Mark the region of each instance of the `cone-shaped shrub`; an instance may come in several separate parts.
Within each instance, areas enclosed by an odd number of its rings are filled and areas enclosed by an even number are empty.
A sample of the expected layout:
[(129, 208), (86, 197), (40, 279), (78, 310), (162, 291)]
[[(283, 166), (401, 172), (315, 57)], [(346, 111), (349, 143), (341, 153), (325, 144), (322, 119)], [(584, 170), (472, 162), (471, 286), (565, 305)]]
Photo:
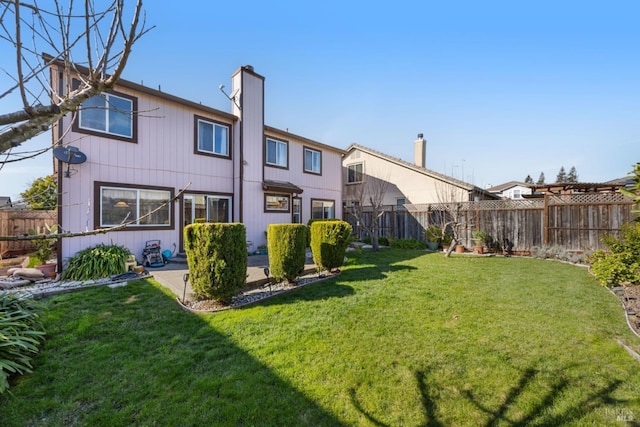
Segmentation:
[(316, 221), (310, 224), (311, 244), (311, 249), (313, 253), (313, 259), (318, 268), (330, 271), (342, 265), (352, 228), (350, 224), (341, 220), (326, 220), (324, 221)]
[(246, 248), (246, 230), (244, 224), (236, 223), (194, 223), (185, 227), (184, 234), (185, 248), (190, 276), (190, 282), (196, 299), (213, 299), (226, 304), (230, 303), (232, 296), (246, 284), (247, 255)]
[(307, 236), (307, 227), (303, 224), (270, 224), (267, 231), (268, 241), (268, 251), (270, 270), (271, 274), (276, 281), (281, 281), (286, 280), (290, 282), (294, 281), (304, 270)]

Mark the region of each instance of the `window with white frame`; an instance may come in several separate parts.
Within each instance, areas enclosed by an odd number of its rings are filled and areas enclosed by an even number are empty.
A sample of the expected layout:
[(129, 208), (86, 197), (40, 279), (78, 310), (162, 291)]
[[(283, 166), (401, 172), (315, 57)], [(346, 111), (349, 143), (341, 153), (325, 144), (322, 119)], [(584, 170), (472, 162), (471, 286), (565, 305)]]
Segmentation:
[(172, 190), (166, 189), (124, 187), (96, 184), (96, 187), (98, 200), (100, 201), (96, 224), (100, 227), (109, 227), (131, 222), (126, 228), (139, 227), (157, 227), (172, 228), (171, 208)]
[(265, 194), (265, 206), (264, 208), (265, 212), (290, 212), (290, 195), (272, 194)]
[(197, 133), (196, 138), (196, 152), (203, 154), (208, 154), (227, 157), (229, 156), (229, 139), (230, 129), (229, 125), (206, 119), (202, 117), (195, 116)]
[(316, 174), (321, 174), (322, 170), (321, 166), (321, 162), (322, 156), (320, 151), (306, 147), (304, 147), (304, 172)]
[(362, 182), (363, 178), (363, 163), (355, 163), (357, 164), (347, 165), (348, 174), (347, 181), (349, 183), (357, 183)]
[(84, 101), (79, 109), (78, 130), (82, 130), (103, 133), (126, 139), (133, 139), (134, 135), (134, 110), (136, 106), (135, 98), (122, 95), (116, 95), (112, 93), (103, 93), (94, 96)]
[(278, 140), (271, 138), (266, 138), (266, 144), (265, 151), (266, 157), (265, 161), (267, 165), (275, 166), (284, 168), (288, 168), (288, 143), (283, 141)]
[(311, 199), (311, 219), (335, 219), (335, 201), (331, 200), (323, 200)]

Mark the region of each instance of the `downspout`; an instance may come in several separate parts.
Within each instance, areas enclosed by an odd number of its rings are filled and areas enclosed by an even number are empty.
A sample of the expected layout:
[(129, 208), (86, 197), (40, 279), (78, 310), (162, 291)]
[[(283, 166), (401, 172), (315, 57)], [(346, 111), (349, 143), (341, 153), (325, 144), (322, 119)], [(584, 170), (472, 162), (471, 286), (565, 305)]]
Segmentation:
[[(240, 155), (239, 164), (239, 188), (238, 192), (239, 202), (238, 222), (243, 223), (243, 191), (244, 169), (243, 134), (244, 121), (243, 120), (243, 109), (239, 108), (240, 121), (239, 136), (239, 157)], [(243, 101), (244, 91), (244, 73), (245, 72), (241, 71), (241, 79), (240, 86), (241, 90), (240, 97), (240, 106), (244, 105)]]
[[(62, 166), (62, 162), (56, 158), (53, 162), (57, 162), (57, 178), (56, 176), (57, 184), (57, 215), (58, 233), (62, 232), (62, 218), (63, 202), (62, 198), (63, 190), (63, 174), (60, 173)], [(58, 239), (56, 243), (56, 260), (57, 264), (56, 269), (56, 273), (61, 273), (63, 260), (62, 255), (62, 239)], [(53, 131), (52, 134), (52, 145), (59, 146), (63, 135), (63, 117), (58, 120), (57, 132), (57, 138)], [(58, 93), (64, 86), (63, 73), (57, 70), (58, 74)], [(50, 78), (53, 80), (54, 74), (52, 69)]]

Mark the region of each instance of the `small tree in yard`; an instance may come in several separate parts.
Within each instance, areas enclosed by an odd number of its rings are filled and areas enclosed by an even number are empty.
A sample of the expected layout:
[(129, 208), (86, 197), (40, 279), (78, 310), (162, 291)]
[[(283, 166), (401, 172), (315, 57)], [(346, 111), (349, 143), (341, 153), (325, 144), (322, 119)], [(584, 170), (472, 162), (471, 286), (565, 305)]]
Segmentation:
[(388, 173), (384, 178), (379, 178), (369, 175), (363, 173), (360, 180), (346, 186), (345, 195), (345, 199), (347, 202), (346, 211), (356, 219), (358, 223), (371, 238), (372, 251), (377, 252), (379, 249), (379, 243), (378, 239), (379, 229), (379, 219), (384, 213), (383, 201), (389, 185), (389, 177)]
[(311, 241), (311, 248), (313, 255), (313, 259), (318, 268), (330, 271), (342, 265), (352, 228), (350, 224), (341, 220), (314, 221), (310, 227)]
[(244, 224), (234, 223), (194, 223), (185, 227), (184, 232), (185, 247), (189, 269), (191, 286), (197, 299), (213, 299), (225, 304), (230, 303), (234, 294), (246, 284), (247, 255), (246, 246), (246, 230)]
[(269, 224), (267, 231), (268, 251), (270, 271), (276, 281), (286, 280), (293, 283), (304, 270), (306, 254), (306, 245), (308, 232), (308, 228), (302, 224)]
[(464, 205), (462, 201), (467, 192), (460, 188), (450, 184), (444, 183), (437, 183), (436, 188), (438, 203), (431, 206), (434, 223), (442, 230), (444, 240), (446, 235), (451, 236), (451, 244), (448, 249), (445, 256), (449, 257), (456, 245), (460, 243), (461, 239), (460, 233), (465, 225), (465, 217), (463, 209)]

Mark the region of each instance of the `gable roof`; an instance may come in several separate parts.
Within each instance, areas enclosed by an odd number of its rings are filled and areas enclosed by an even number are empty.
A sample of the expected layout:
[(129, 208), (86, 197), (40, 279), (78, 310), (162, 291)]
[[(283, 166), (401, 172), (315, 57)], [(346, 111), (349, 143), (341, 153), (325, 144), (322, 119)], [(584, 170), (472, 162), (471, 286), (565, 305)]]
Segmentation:
[(487, 188), (487, 191), (493, 193), (499, 193), (514, 187), (519, 186), (527, 188), (531, 188), (529, 184), (523, 182), (517, 181), (510, 181), (505, 183)]
[[(126, 88), (136, 92), (159, 98), (168, 101), (205, 113), (216, 115), (234, 122), (240, 120), (236, 115), (204, 105), (201, 103), (188, 100), (162, 91), (160, 88), (156, 89), (121, 78), (119, 78), (115, 84), (115, 88), (120, 87)], [(341, 154), (345, 153), (342, 149), (303, 137), (299, 135), (290, 134), (287, 130), (281, 130), (264, 124), (264, 132), (276, 132), (285, 135), (289, 135), (305, 143), (315, 145), (320, 148), (329, 149)], [(48, 64), (60, 67), (64, 67), (64, 62), (55, 58), (48, 54), (42, 54)], [(87, 68), (77, 64), (73, 65), (81, 72), (88, 72)]]
[(470, 192), (473, 191), (478, 193), (482, 193), (492, 198), (496, 197), (495, 195), (474, 185), (457, 179), (414, 164), (393, 156), (388, 155), (379, 151), (354, 143), (352, 143), (345, 151), (349, 153), (355, 150), (359, 150), (371, 155), (377, 157), (404, 168), (411, 170), (428, 177), (456, 186)]

